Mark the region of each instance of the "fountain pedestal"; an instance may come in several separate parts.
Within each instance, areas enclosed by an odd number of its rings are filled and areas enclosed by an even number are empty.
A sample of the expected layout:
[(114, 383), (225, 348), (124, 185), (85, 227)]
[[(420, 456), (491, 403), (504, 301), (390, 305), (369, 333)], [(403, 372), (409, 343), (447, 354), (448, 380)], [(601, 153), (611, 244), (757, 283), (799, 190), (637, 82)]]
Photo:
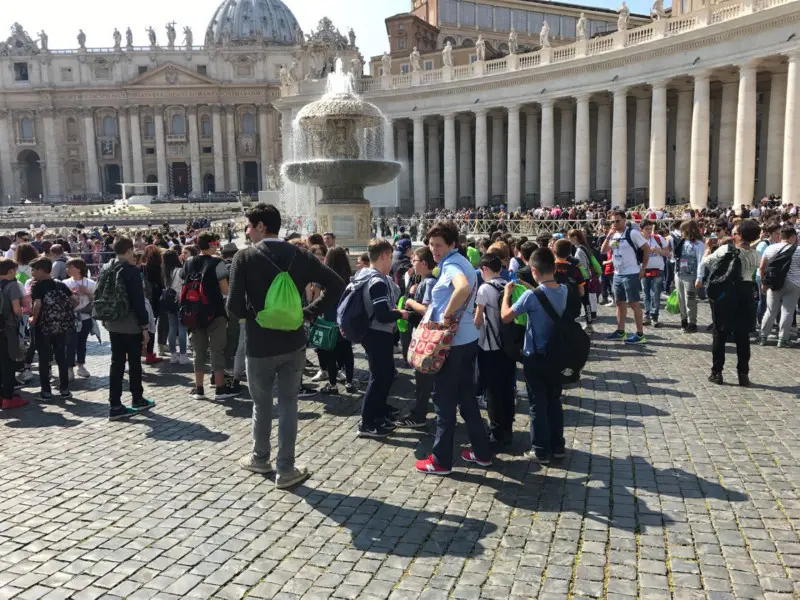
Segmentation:
[(368, 201), (365, 200), (361, 203), (337, 203), (333, 204), (321, 203), (316, 206), (317, 220), (317, 227), (320, 232), (333, 232), (336, 236), (336, 242), (338, 246), (349, 248), (351, 252), (365, 252), (371, 236), (372, 209)]

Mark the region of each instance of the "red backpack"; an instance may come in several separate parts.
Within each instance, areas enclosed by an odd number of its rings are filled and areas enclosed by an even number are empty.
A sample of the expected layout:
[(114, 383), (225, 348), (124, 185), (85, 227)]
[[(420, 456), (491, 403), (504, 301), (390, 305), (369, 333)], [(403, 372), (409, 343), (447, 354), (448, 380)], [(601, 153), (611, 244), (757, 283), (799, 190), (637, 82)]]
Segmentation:
[(192, 259), (188, 266), (186, 278), (182, 287), (179, 302), (179, 317), (184, 326), (190, 330), (207, 328), (215, 318), (225, 315), (220, 306), (222, 299), (215, 271), (220, 260), (213, 257), (206, 257), (202, 259), (198, 257)]

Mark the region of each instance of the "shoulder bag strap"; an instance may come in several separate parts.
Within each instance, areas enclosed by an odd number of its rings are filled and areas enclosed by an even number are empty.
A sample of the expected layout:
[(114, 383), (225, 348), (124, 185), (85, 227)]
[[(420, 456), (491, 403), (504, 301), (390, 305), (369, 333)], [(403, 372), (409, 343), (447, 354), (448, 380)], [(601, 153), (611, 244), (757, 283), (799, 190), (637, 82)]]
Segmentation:
[(560, 318), (554, 309), (546, 294), (541, 288), (537, 288), (534, 292), (541, 305), (545, 312), (548, 316), (553, 322), (556, 327), (560, 324)]

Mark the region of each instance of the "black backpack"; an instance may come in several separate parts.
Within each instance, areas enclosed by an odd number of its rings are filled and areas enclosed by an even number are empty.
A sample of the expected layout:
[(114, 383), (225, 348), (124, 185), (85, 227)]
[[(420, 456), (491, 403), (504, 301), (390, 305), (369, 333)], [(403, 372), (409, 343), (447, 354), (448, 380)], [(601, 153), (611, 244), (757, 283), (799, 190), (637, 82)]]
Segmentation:
[(731, 306), (735, 301), (736, 296), (735, 292), (736, 284), (742, 279), (741, 272), (741, 260), (739, 254), (739, 250), (734, 247), (732, 243), (728, 243), (729, 249), (716, 263), (708, 275), (707, 295), (709, 299), (716, 303), (716, 308), (720, 308), (724, 305)]
[(624, 235), (625, 239), (634, 251), (636, 258), (637, 264), (641, 264), (644, 256), (643, 247), (637, 248), (634, 244), (632, 240), (632, 227), (628, 226), (626, 230)]
[(773, 291), (777, 291), (783, 288), (789, 270), (797, 248), (797, 244), (791, 244), (782, 249), (767, 265), (764, 271), (764, 275), (762, 280), (763, 284)]
[(562, 383), (576, 383), (580, 378), (580, 374), (588, 359), (590, 347), (590, 341), (589, 337), (576, 320), (574, 315), (567, 309), (559, 317), (542, 288), (537, 288), (534, 292), (545, 312), (554, 324), (554, 328), (546, 347), (545, 354), (548, 366), (560, 372)]
[[(506, 354), (510, 358), (518, 362), (522, 362), (525, 333), (526, 328), (512, 320), (510, 323), (504, 323), (501, 317), (499, 320), (499, 331), (495, 332), (490, 320), (487, 317), (486, 324), (498, 345)], [(499, 292), (497, 308), (498, 310), (498, 316), (502, 314), (503, 299), (505, 291), (503, 286), (489, 282), (488, 284)]]

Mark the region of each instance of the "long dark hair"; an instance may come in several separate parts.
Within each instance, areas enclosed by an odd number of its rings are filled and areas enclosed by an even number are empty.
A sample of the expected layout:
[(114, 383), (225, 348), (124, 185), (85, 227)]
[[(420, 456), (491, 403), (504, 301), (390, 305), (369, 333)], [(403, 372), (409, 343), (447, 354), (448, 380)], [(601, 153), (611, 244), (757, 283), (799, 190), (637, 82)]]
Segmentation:
[(340, 276), (346, 283), (349, 282), (352, 276), (352, 271), (347, 253), (343, 247), (334, 247), (329, 249), (325, 257), (325, 264)]
[(174, 276), (174, 270), (182, 268), (182, 265), (180, 261), (179, 254), (173, 250), (167, 250), (163, 255), (163, 269), (165, 286), (170, 286), (172, 279)]

